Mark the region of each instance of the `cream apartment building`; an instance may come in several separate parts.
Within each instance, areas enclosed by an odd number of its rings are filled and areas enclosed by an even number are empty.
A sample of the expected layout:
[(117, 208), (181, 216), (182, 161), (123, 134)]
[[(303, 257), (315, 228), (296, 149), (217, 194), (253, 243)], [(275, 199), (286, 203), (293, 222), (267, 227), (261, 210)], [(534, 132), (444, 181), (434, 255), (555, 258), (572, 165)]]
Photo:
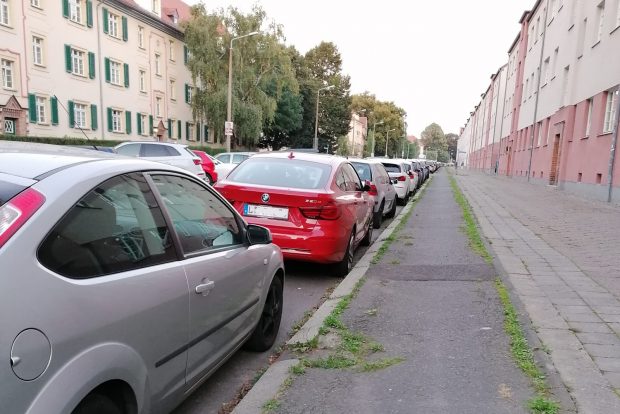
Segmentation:
[(366, 141), (367, 133), (367, 118), (363, 117), (356, 113), (352, 113), (350, 124), (350, 128), (347, 136), (347, 140), (349, 148), (350, 155), (354, 156), (363, 157), (364, 146)]
[[(502, 128), (498, 153), (499, 173), (541, 184), (552, 185), (594, 199), (620, 201), (620, 165), (618, 151), (613, 152), (617, 141), (614, 131), (618, 128), (618, 88), (620, 78), (620, 0), (540, 0), (520, 18), (521, 30), (509, 51), (504, 103), (511, 109), (503, 112), (510, 129)], [(489, 153), (492, 143), (469, 147), (468, 156), (471, 168), (482, 170), (489, 169)], [(474, 121), (499, 108), (494, 109), (479, 105), (467, 123)], [(480, 142), (475, 128), (465, 128), (464, 132), (472, 135), (466, 139), (472, 142)], [(610, 175), (610, 165), (614, 168)]]
[(0, 0), (0, 133), (33, 136), (71, 137), (116, 140), (164, 139), (202, 141), (208, 136), (206, 124), (193, 119), (190, 103), (192, 90), (190, 73), (186, 65), (188, 54), (179, 25), (180, 18), (188, 18), (189, 6), (177, 1), (139, 0)]

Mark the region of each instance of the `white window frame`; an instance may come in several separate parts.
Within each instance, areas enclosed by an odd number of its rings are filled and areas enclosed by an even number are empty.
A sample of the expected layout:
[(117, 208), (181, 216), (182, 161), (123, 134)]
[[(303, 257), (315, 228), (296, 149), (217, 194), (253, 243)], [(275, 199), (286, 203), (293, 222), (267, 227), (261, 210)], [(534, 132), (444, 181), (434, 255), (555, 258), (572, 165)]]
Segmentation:
[(161, 2), (158, 0), (152, 0), (152, 12), (158, 15), (161, 13)]
[(162, 118), (160, 117), (164, 116), (162, 114), (162, 105), (163, 101), (162, 97), (158, 96), (155, 99), (155, 111), (156, 117)]
[(6, 26), (10, 26), (10, 13), (9, 0), (0, 0), (0, 25)]
[(71, 47), (71, 52), (72, 74), (80, 76), (86, 76), (85, 69), (85, 58), (86, 54), (84, 51)]
[(80, 129), (88, 129), (88, 117), (89, 105), (84, 103), (78, 102), (74, 102), (74, 127)]
[(615, 26), (616, 28), (620, 27), (620, 0), (618, 1), (617, 2), (616, 20)]
[(111, 60), (110, 61), (110, 83), (111, 83), (118, 86), (122, 86), (123, 79), (122, 68), (122, 63), (117, 61)]
[(187, 140), (190, 141), (196, 141), (195, 132), (195, 124), (193, 123), (188, 123), (188, 135)]
[(175, 140), (179, 139), (177, 137), (178, 131), (174, 131), (177, 126), (177, 119), (171, 119), (169, 135), (171, 138), (171, 139)]
[(33, 64), (39, 66), (44, 66), (44, 38), (40, 36), (34, 35), (33, 34), (32, 38)]
[(121, 20), (119, 15), (112, 13), (108, 12), (108, 34), (113, 37), (118, 38), (120, 38), (119, 23), (120, 19)]
[(188, 89), (188, 103), (191, 105), (193, 97), (193, 91), (194, 87), (192, 86), (191, 85)]
[(112, 132), (118, 133), (122, 133), (123, 131), (123, 119), (124, 111), (122, 110), (116, 109), (112, 109)]
[(547, 84), (549, 80), (550, 59), (550, 57), (548, 57), (544, 60), (543, 65), (543, 86)]
[(169, 40), (169, 50), (170, 48), (169, 56), (169, 60), (173, 62), (176, 60), (175, 57), (175, 43), (173, 40)]
[(30, 3), (33, 7), (41, 9), (42, 8), (41, 4), (41, 0), (31, 0)]
[(140, 113), (140, 123), (141, 135), (146, 136), (148, 135), (147, 124), (146, 119), (147, 121), (147, 115), (143, 113)]
[(144, 49), (144, 28), (143, 26), (139, 26), (138, 29), (138, 47), (142, 49)]
[(155, 72), (156, 76), (161, 76), (161, 56), (159, 53), (155, 53)]
[(14, 62), (13, 60), (5, 59), (4, 58), (0, 60), (0, 64), (2, 77), (2, 86), (4, 89), (15, 90), (15, 83)]
[(614, 89), (607, 92), (606, 104), (604, 121), (603, 128), (603, 134), (605, 134), (613, 132), (616, 120), (616, 114), (615, 113), (617, 104), (618, 94), (619, 94), (618, 89)]
[(82, 0), (68, 0), (69, 2), (69, 19), (74, 22), (79, 24), (83, 24), (83, 20), (82, 13), (83, 15), (82, 4)]
[(587, 111), (586, 128), (585, 133), (585, 137), (589, 137), (590, 135), (592, 123), (593, 99), (589, 99), (586, 101), (588, 106)]
[(35, 95), (35, 100), (36, 114), (37, 124), (45, 125), (48, 124), (47, 110), (48, 102), (47, 97), (39, 95)]
[(139, 72), (139, 84), (140, 92), (146, 93), (147, 92), (146, 85), (146, 70), (142, 69), (140, 69)]
[(598, 24), (598, 28), (596, 37), (594, 42), (595, 44), (601, 41), (603, 33), (604, 28), (605, 10), (605, 0), (602, 0), (597, 6)]
[(543, 123), (541, 120), (538, 124), (537, 143), (536, 147), (538, 147), (540, 146), (542, 142)]
[(169, 82), (170, 92), (170, 96), (171, 100), (175, 101), (177, 100), (176, 87), (176, 80), (174, 79), (170, 79)]

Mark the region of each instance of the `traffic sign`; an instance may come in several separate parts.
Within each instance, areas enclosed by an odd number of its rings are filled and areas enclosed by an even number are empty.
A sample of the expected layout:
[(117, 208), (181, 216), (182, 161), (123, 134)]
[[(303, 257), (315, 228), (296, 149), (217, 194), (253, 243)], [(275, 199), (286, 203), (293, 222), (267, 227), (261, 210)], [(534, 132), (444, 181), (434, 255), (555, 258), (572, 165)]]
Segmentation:
[(232, 136), (233, 134), (233, 122), (231, 121), (226, 121), (225, 124), (225, 135), (228, 136)]

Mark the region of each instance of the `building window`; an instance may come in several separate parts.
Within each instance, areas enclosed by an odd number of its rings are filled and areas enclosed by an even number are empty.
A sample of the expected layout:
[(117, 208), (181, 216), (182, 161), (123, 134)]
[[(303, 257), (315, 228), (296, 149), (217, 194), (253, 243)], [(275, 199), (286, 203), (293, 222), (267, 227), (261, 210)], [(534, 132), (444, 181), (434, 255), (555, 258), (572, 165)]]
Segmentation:
[(155, 72), (157, 76), (161, 76), (161, 72), (160, 71), (161, 68), (160, 55), (156, 53), (155, 56)]
[(46, 124), (47, 122), (46, 110), (47, 106), (47, 98), (39, 96), (36, 96), (36, 107), (37, 123), (40, 124)]
[(170, 61), (175, 61), (175, 42), (172, 40), (169, 41), (170, 57)]
[(144, 114), (140, 114), (139, 116), (139, 120), (140, 126), (139, 124), (141, 135), (147, 135), (148, 133), (146, 123), (147, 117), (148, 116)]
[(31, 4), (32, 6), (37, 8), (41, 8), (41, 1), (39, 0), (31, 0)]
[(155, 110), (157, 118), (158, 117), (162, 117), (162, 98), (160, 97), (156, 97), (156, 103), (155, 107), (156, 111)]
[(557, 63), (559, 55), (559, 47), (554, 50), (554, 55), (552, 63), (551, 79), (554, 79), (556, 76), (557, 67)]
[(2, 59), (1, 61), (2, 83), (3, 88), (9, 89), (13, 89), (14, 87), (13, 63), (13, 61)]
[(542, 141), (543, 133), (543, 123), (541, 122), (538, 123), (538, 127), (537, 142), (536, 147), (540, 146)]
[(0, 0), (0, 24), (7, 26), (9, 25), (9, 5), (8, 0)]
[(550, 61), (550, 57), (547, 57), (544, 62), (543, 67), (543, 85), (545, 85), (548, 83), (549, 79), (549, 71)]
[(141, 26), (139, 26), (138, 29), (138, 44), (139, 48), (144, 48), (144, 28)]
[(615, 114), (618, 96), (618, 89), (612, 91), (608, 91), (607, 94), (605, 114), (603, 129), (603, 133), (612, 133), (615, 126)]
[(146, 93), (146, 71), (144, 70), (139, 70), (139, 82), (140, 92), (142, 92)]
[(119, 32), (119, 16), (112, 13), (108, 13), (108, 28), (109, 32), (108, 33), (112, 36), (118, 38), (120, 37)]
[(82, 51), (74, 49), (71, 49), (72, 67), (72, 73), (80, 76), (84, 76), (84, 63), (85, 53)]
[(585, 137), (590, 137), (591, 123), (593, 107), (593, 103), (592, 99), (589, 99), (585, 102), (587, 102), (587, 117), (586, 122)]
[(159, 15), (161, 11), (160, 5), (160, 1), (158, 0), (152, 0), (152, 12)]
[(33, 36), (33, 63), (36, 65), (43, 66), (43, 38), (37, 36)]
[(113, 61), (110, 61), (110, 82), (113, 84), (117, 85), (121, 85), (122, 80), (121, 73), (121, 63)]
[(188, 136), (187, 139), (191, 141), (195, 141), (195, 137), (194, 124), (190, 123), (188, 123), (187, 128), (187, 132)]
[(122, 117), (123, 111), (113, 109), (111, 112), (112, 116), (112, 132), (122, 132)]
[(176, 101), (177, 98), (176, 93), (176, 82), (174, 79), (170, 79), (170, 96), (171, 100)]
[(616, 16), (616, 27), (620, 27), (620, 1), (618, 1)]
[(78, 103), (74, 103), (74, 127), (83, 129), (87, 127), (87, 105)]
[(598, 23), (598, 29), (595, 41), (595, 43), (597, 43), (601, 41), (603, 31), (604, 27), (605, 9), (605, 1), (600, 2), (597, 7)]
[(70, 20), (77, 23), (82, 24), (82, 0), (69, 0)]
[(585, 18), (582, 22), (579, 34), (579, 37), (577, 47), (578, 47), (577, 54), (577, 58), (579, 58), (583, 56), (583, 52), (586, 39), (587, 23), (587, 18)]

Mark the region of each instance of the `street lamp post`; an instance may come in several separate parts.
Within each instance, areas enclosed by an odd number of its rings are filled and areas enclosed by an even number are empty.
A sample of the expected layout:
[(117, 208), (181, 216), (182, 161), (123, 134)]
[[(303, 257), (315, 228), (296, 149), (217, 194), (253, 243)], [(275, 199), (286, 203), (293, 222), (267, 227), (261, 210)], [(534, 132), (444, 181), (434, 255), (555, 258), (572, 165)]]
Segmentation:
[[(227, 121), (232, 123), (232, 83), (233, 51), (233, 41), (252, 36), (259, 34), (260, 32), (256, 31), (244, 35), (232, 38), (230, 42), (229, 55), (229, 67), (228, 80), (227, 103)], [(227, 134), (226, 137), (226, 144), (227, 152), (231, 152), (231, 135)]]
[(373, 125), (373, 132), (371, 150), (371, 157), (374, 157), (375, 155), (374, 151), (375, 149), (375, 142), (376, 126), (379, 125), (383, 125), (384, 123), (383, 119), (382, 121), (377, 122), (375, 121)]
[(389, 132), (397, 130), (394, 128), (388, 130), (386, 136), (386, 141), (385, 156), (388, 157), (388, 150), (389, 136)]
[(315, 119), (315, 131), (313, 145), (313, 149), (318, 151), (318, 128), (319, 106), (319, 96), (321, 91), (324, 90), (329, 90), (334, 88), (336, 86), (332, 85), (331, 85), (324, 87), (317, 90), (316, 114)]

